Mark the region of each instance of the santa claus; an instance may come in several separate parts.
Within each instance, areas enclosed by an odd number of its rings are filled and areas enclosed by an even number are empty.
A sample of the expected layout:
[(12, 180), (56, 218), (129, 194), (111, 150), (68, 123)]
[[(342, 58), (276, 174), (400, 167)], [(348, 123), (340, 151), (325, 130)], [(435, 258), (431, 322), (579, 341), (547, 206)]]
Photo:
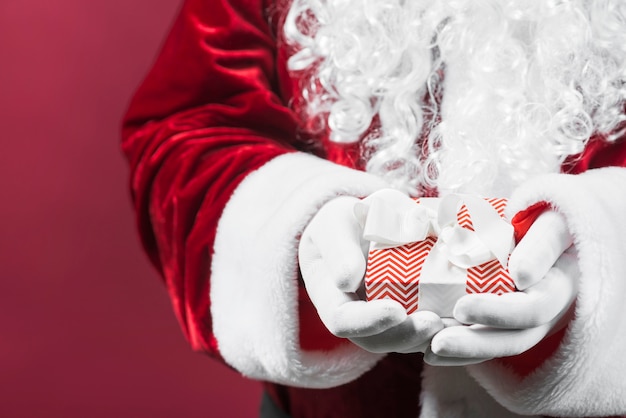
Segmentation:
[[(154, 66), (133, 99), (124, 122), (123, 147), (131, 165), (131, 185), (140, 231), (147, 254), (163, 276), (182, 328), (194, 349), (205, 351), (249, 377), (263, 381), (267, 395), (262, 410), (263, 417), (511, 417), (520, 415), (599, 416), (626, 414), (625, 306), (626, 284), (626, 168), (625, 112), (626, 82), (626, 5), (620, 0), (539, 1), (303, 0), (186, 0)], [(396, 301), (362, 301), (367, 246), (353, 208), (361, 198), (387, 199), (389, 187), (414, 197), (460, 193), (509, 198), (508, 216), (517, 225), (520, 239), (508, 263), (519, 292), (503, 295), (467, 295), (457, 302), (452, 320), (424, 310), (409, 314)]]

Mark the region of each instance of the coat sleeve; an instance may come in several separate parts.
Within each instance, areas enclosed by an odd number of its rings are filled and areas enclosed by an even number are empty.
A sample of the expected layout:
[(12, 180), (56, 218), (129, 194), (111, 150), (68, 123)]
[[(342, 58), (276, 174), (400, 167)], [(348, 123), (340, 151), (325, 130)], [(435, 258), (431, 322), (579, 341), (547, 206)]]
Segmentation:
[[(306, 299), (298, 282), (297, 238), (317, 208), (337, 194), (366, 195), (384, 186), (378, 179), (362, 172), (336, 165), (303, 151), (304, 147), (297, 139), (295, 118), (279, 93), (276, 44), (268, 24), (262, 0), (189, 0), (184, 3), (157, 60), (133, 98), (124, 120), (122, 147), (130, 164), (132, 196), (143, 247), (163, 278), (182, 329), (194, 349), (206, 351), (249, 377), (300, 386), (319, 387), (333, 386), (350, 381), (373, 366), (379, 357), (347, 344), (332, 343), (325, 352), (302, 350), (301, 337), (312, 339), (311, 330), (300, 328), (300, 316), (311, 316), (298, 311), (298, 299)], [(307, 317), (307, 324), (319, 323), (319, 319)]]
[(527, 361), (525, 367), (520, 367), (519, 359), (511, 358), (467, 367), (470, 374), (502, 404), (516, 413), (558, 416), (612, 416), (626, 414), (626, 360), (623, 355), (626, 350), (626, 305), (623, 301), (626, 293), (626, 167), (626, 143), (623, 139), (611, 144), (597, 142), (592, 144), (590, 152), (577, 161), (572, 174), (552, 174), (538, 177), (526, 183), (513, 194), (508, 208), (512, 215), (545, 201), (566, 217), (578, 251), (581, 275), (573, 319), (564, 332), (557, 334), (521, 356)]

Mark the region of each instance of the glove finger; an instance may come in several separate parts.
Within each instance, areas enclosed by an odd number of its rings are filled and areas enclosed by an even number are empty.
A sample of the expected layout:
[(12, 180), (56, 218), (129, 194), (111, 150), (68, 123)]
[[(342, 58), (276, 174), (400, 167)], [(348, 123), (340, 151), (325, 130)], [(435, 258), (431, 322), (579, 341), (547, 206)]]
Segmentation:
[(498, 329), (479, 325), (452, 327), (444, 329), (435, 336), (431, 343), (431, 349), (434, 354), (444, 357), (472, 359), (482, 359), (517, 355), (531, 348), (547, 335), (552, 327), (552, 323), (537, 327), (519, 330)]
[(426, 341), (422, 343), (415, 346), (400, 350), (397, 350), (397, 353), (406, 354), (415, 353), (419, 352), (424, 353), (428, 348), (430, 344), (430, 341)]
[(424, 361), (428, 364), (432, 366), (463, 366), (481, 363), (485, 361), (491, 360), (491, 358), (472, 358), (450, 357), (446, 357), (437, 355), (433, 353), (429, 346), (424, 353)]
[[(401, 350), (396, 351), (402, 353), (413, 353), (418, 352), (425, 353), (428, 348), (429, 350), (430, 342), (430, 338), (417, 345), (416, 346)], [(453, 318), (444, 318), (440, 318), (443, 329), (451, 326), (458, 326), (462, 325), (460, 322)]]
[(577, 295), (578, 273), (573, 269), (577, 269), (574, 255), (565, 253), (559, 260), (542, 281), (522, 292), (514, 292), (501, 295), (489, 294), (474, 294), (464, 296), (457, 301), (454, 310), (454, 317), (461, 322), (467, 324), (480, 324), (498, 328), (504, 328), (515, 329), (536, 327), (550, 322), (565, 311), (571, 304)]
[(353, 208), (358, 199), (347, 196), (337, 198), (323, 206), (307, 229), (313, 243), (318, 249), (321, 257), (327, 265), (330, 279), (334, 282), (336, 287), (346, 292), (356, 292), (360, 285), (365, 274), (366, 264), (367, 247), (362, 237), (362, 232), (355, 216)]
[(326, 326), (335, 336), (352, 339), (362, 337), (367, 337), (379, 334), (399, 325), (405, 321), (407, 316), (404, 308), (397, 302), (387, 299), (380, 299), (367, 302), (359, 300), (344, 303), (337, 307), (329, 316)]
[(454, 318), (444, 317), (446, 318), (441, 318), (445, 329), (446, 328), (453, 326), (459, 326), (464, 324)]
[(344, 292), (337, 288), (329, 272), (327, 263), (320, 257), (318, 248), (308, 237), (303, 236), (300, 245), (300, 265), (305, 286), (310, 299), (317, 310), (319, 317), (330, 332), (339, 337), (356, 337), (377, 334), (404, 321), (407, 315), (405, 310), (398, 302), (387, 299), (368, 302), (360, 300), (356, 294)]
[(351, 341), (368, 351), (375, 353), (398, 352), (415, 352), (413, 350), (429, 342), (432, 337), (443, 328), (443, 324), (439, 316), (432, 312), (422, 311), (424, 312), (417, 312), (409, 316), (401, 323), (378, 334), (366, 337), (351, 338)]
[(508, 266), (511, 275), (518, 289), (523, 290), (539, 282), (546, 274), (563, 252), (572, 245), (573, 239), (563, 215), (554, 211), (547, 211), (537, 218), (526, 234), (513, 251), (510, 257)]

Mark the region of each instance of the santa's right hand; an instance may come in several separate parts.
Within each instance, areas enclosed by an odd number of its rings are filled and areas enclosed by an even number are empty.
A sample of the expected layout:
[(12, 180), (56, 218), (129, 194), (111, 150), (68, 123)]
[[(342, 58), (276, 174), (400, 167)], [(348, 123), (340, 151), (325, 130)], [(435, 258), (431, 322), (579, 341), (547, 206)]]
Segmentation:
[(363, 240), (361, 227), (354, 214), (354, 206), (359, 200), (352, 197), (342, 196), (334, 199), (325, 204), (314, 217), (304, 231), (299, 246), (299, 264), (307, 292), (323, 323), (331, 333), (339, 337), (347, 338), (367, 351), (379, 353), (390, 352), (423, 352), (434, 335), (443, 328), (442, 320), (432, 312), (416, 312), (408, 316), (402, 304), (388, 299), (366, 301), (361, 298), (367, 258), (368, 242)]

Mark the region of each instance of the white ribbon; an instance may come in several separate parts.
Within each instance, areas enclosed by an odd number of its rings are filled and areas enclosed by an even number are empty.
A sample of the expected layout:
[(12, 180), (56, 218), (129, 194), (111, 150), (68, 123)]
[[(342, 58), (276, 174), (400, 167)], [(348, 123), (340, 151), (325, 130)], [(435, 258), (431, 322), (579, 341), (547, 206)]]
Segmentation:
[[(376, 193), (358, 203), (355, 207), (355, 214), (364, 231), (363, 237), (372, 242), (371, 249), (386, 249), (424, 240), (429, 236), (434, 236), (438, 239), (423, 264), (420, 277), (419, 296), (420, 310), (430, 310), (442, 316), (451, 316), (454, 302), (465, 293), (468, 268), (496, 259), (503, 268), (507, 267), (508, 257), (514, 245), (513, 227), (501, 217), (493, 206), (484, 199), (477, 196), (454, 194), (441, 198), (422, 198), (418, 204), (412, 199), (398, 191), (385, 190)], [(463, 205), (467, 208), (474, 231), (461, 227), (458, 222), (457, 215)]]
[(426, 198), (420, 199), (420, 204), (416, 204), (414, 200), (398, 191), (390, 189), (386, 189), (369, 196), (356, 204), (354, 210), (355, 215), (363, 230), (363, 238), (372, 242), (372, 249), (382, 249), (391, 248), (410, 243), (424, 240), (429, 236), (437, 235), (437, 211), (440, 199), (432, 198)]
[[(497, 258), (502, 267), (506, 269), (508, 262), (508, 257), (514, 245), (514, 228), (500, 216), (495, 208), (484, 199), (476, 196), (468, 195), (453, 194), (445, 197), (441, 200), (438, 213), (439, 239), (443, 243), (450, 262), (462, 268), (467, 268), (479, 265)], [(471, 218), (474, 231), (462, 227), (458, 224), (457, 215), (464, 204)]]

